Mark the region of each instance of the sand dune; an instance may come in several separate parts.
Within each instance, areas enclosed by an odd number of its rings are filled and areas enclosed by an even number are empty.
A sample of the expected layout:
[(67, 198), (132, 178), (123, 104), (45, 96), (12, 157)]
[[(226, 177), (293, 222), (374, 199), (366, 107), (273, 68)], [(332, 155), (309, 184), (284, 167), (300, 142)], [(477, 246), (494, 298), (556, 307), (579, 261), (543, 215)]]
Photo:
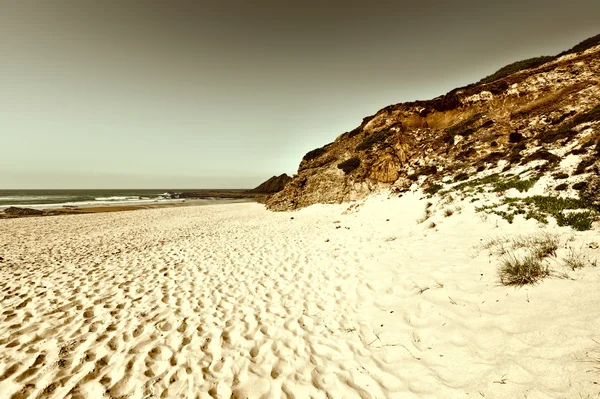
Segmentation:
[(560, 259), (567, 246), (581, 251), (592, 261), (600, 250), (586, 248), (587, 241), (600, 241), (597, 232), (574, 233), (554, 225), (543, 229), (560, 235), (562, 248), (552, 267), (571, 278), (549, 278), (537, 285), (520, 288), (500, 286), (497, 275), (498, 258), (477, 246), (490, 237), (541, 232), (536, 222), (517, 220), (512, 226), (494, 216), (484, 218), (465, 203), (450, 218), (434, 212), (435, 229), (416, 222), (426, 203), (417, 193), (390, 200), (376, 196), (347, 211), (348, 205), (316, 205), (295, 213), (269, 213), (260, 204), (250, 203), (0, 221), (0, 321), (0, 398), (484, 398), (590, 398), (600, 396), (600, 270), (591, 266), (575, 271), (565, 268)]

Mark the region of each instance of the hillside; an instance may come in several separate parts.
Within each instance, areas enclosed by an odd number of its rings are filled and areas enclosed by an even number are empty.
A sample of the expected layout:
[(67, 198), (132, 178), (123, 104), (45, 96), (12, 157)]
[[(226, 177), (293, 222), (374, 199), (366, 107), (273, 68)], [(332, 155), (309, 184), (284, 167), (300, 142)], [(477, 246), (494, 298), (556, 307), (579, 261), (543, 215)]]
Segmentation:
[[(337, 137), (334, 142), (309, 152), (303, 157), (297, 173), (283, 190), (268, 199), (267, 208), (277, 211), (293, 210), (317, 203), (338, 203), (361, 199), (371, 193), (391, 188), (399, 192), (418, 187), (432, 193), (448, 186), (475, 182), (471, 186), (495, 184), (494, 190), (506, 183), (507, 189), (524, 181), (545, 181), (545, 188), (540, 194), (562, 198), (573, 198), (590, 208), (598, 207), (600, 180), (600, 34), (556, 56), (537, 58), (514, 63), (472, 85), (454, 90), (435, 99), (390, 105), (365, 118), (358, 127)], [(555, 188), (549, 178), (560, 181)]]

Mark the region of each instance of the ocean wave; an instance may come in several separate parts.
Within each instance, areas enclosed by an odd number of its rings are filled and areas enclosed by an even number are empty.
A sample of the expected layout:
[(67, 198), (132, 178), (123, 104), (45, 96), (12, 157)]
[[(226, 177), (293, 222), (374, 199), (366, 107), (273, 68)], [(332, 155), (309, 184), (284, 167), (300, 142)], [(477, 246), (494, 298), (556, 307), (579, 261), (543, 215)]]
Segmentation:
[(42, 196), (27, 196), (17, 195), (13, 195), (11, 196), (0, 196), (0, 201), (16, 200), (23, 201), (49, 200), (50, 199), (68, 199), (73, 197), (71, 196), (58, 196), (54, 195)]
[(95, 198), (95, 201), (104, 201), (102, 202), (111, 201), (137, 201), (143, 199), (142, 197), (138, 196), (112, 196), (110, 197), (101, 197)]

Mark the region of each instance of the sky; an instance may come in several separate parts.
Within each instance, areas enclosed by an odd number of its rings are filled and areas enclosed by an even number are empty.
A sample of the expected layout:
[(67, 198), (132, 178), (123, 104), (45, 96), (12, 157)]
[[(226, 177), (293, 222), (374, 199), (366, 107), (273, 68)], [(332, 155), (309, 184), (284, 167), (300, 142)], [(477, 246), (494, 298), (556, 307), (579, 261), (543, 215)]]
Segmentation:
[(60, 1), (0, 0), (0, 189), (89, 188), (252, 188), (274, 175), (295, 173), (303, 154), (358, 126), (363, 118), (390, 104), (434, 97), (476, 81), (511, 62), (540, 55), (554, 55), (600, 32), (600, 2), (596, 0), (511, 0), (488, 2), (484, 0), (447, 1), (283, 1), (84, 0)]

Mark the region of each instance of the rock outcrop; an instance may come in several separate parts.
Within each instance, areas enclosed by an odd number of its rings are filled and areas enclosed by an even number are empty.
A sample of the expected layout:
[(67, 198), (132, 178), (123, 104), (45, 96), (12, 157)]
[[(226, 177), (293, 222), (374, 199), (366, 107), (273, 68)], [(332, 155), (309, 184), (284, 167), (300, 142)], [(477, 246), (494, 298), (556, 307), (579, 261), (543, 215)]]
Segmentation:
[(27, 216), (39, 216), (44, 215), (45, 211), (29, 208), (14, 207), (10, 207), (3, 210), (6, 215), (15, 216), (20, 216), (18, 217)]
[[(400, 191), (405, 190), (410, 181), (425, 187), (443, 179), (459, 179), (503, 163), (508, 168), (538, 160), (546, 161), (539, 172), (550, 171), (564, 154), (553, 154), (566, 146), (590, 158), (597, 159), (596, 147), (600, 136), (600, 34), (555, 57), (543, 57), (510, 65), (476, 84), (457, 89), (432, 100), (391, 105), (364, 119), (356, 129), (342, 134), (333, 142), (306, 154), (299, 165), (298, 172), (284, 189), (267, 199), (267, 208), (278, 211), (291, 210), (317, 203), (337, 203), (360, 199), (372, 192), (392, 187)], [(590, 161), (581, 172), (589, 172), (594, 162)]]
[(261, 184), (253, 190), (249, 190), (250, 193), (265, 194), (271, 194), (276, 193), (282, 191), (288, 182), (292, 180), (292, 178), (286, 174), (283, 174), (279, 176), (274, 176), (269, 179)]

